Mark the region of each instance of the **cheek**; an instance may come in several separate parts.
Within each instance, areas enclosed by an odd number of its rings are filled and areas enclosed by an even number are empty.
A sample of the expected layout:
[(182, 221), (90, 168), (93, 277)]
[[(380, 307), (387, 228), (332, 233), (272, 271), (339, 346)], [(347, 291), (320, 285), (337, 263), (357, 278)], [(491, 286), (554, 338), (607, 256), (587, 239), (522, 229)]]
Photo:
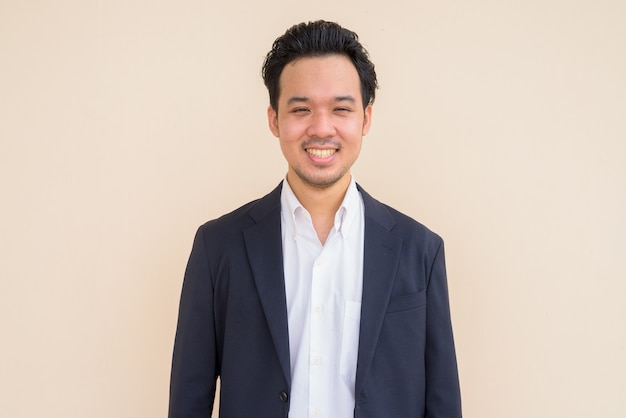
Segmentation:
[(364, 133), (364, 126), (362, 120), (352, 120), (348, 123), (343, 124), (340, 130), (344, 138), (351, 140), (358, 140), (360, 141)]
[(306, 131), (306, 127), (302, 124), (291, 120), (286, 121), (279, 121), (279, 128), (281, 142), (290, 142), (299, 139), (302, 134)]
[(289, 156), (295, 156), (300, 148), (300, 141), (298, 141), (296, 136), (290, 136), (286, 131), (281, 131), (281, 135), (279, 139), (281, 150), (284, 156), (289, 158)]

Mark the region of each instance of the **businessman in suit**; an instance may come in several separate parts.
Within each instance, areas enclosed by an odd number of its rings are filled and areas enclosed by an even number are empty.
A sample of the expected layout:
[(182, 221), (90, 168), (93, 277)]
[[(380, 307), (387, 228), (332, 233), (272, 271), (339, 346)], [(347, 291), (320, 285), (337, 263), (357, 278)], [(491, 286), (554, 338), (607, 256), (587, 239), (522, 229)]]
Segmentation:
[(316, 417), (345, 418), (461, 418), (461, 406), (447, 289), (443, 241), (423, 225), (372, 198), (351, 176), (350, 169), (360, 153), (362, 138), (370, 128), (377, 80), (373, 64), (354, 33), (332, 22), (319, 21), (295, 25), (276, 40), (263, 65), (263, 77), (271, 98), (267, 113), (270, 130), (278, 139), (288, 166), (286, 178), (269, 194), (198, 228), (184, 278), (172, 366), (169, 418), (210, 418), (218, 376), (221, 384), (220, 418), (293, 418)]

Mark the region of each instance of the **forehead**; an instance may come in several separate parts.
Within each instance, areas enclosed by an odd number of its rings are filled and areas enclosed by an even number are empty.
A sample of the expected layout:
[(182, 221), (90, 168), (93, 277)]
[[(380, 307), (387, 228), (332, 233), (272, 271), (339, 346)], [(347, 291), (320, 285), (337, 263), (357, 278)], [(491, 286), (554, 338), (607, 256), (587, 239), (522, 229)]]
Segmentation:
[(317, 57), (303, 57), (288, 63), (284, 68), (280, 77), (280, 94), (279, 101), (287, 101), (292, 95), (311, 97), (311, 99), (318, 97), (344, 95), (350, 95), (360, 100), (361, 96), (359, 75), (352, 61), (344, 55), (328, 55)]

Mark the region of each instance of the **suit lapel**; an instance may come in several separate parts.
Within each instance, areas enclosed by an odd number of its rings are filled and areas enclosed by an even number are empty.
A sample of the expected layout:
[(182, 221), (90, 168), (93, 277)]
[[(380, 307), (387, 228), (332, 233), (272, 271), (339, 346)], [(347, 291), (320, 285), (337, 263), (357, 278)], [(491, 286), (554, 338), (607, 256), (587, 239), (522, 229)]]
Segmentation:
[[(391, 291), (398, 263), (402, 239), (393, 233), (395, 222), (388, 210), (379, 202), (372, 198), (359, 186), (365, 209), (365, 229), (363, 287), (360, 332), (355, 389), (357, 397), (363, 388), (375, 350)], [(288, 325), (284, 278), (281, 231), (280, 198), (281, 186), (257, 202), (249, 213), (255, 223), (244, 230), (244, 239), (252, 271), (259, 296), (286, 381), (291, 384)]]
[(250, 214), (255, 223), (244, 230), (244, 238), (252, 271), (260, 300), (284, 375), (289, 385), (291, 381), (289, 348), (288, 323), (284, 279), (281, 230), (280, 193), (281, 187), (279, 186), (267, 196), (257, 201)]
[(402, 239), (392, 232), (395, 222), (388, 210), (359, 187), (363, 199), (365, 210), (365, 232), (362, 305), (355, 391), (357, 397), (363, 388), (375, 350), (388, 302), (390, 298), (393, 281), (397, 269)]

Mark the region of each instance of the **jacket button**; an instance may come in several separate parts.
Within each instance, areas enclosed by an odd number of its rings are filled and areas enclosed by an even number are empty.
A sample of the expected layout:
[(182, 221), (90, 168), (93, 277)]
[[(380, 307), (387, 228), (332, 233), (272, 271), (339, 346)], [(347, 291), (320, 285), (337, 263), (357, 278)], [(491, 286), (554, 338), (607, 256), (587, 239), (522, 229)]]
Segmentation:
[(281, 401), (286, 403), (288, 400), (288, 394), (284, 391), (280, 391), (279, 394), (279, 398)]

